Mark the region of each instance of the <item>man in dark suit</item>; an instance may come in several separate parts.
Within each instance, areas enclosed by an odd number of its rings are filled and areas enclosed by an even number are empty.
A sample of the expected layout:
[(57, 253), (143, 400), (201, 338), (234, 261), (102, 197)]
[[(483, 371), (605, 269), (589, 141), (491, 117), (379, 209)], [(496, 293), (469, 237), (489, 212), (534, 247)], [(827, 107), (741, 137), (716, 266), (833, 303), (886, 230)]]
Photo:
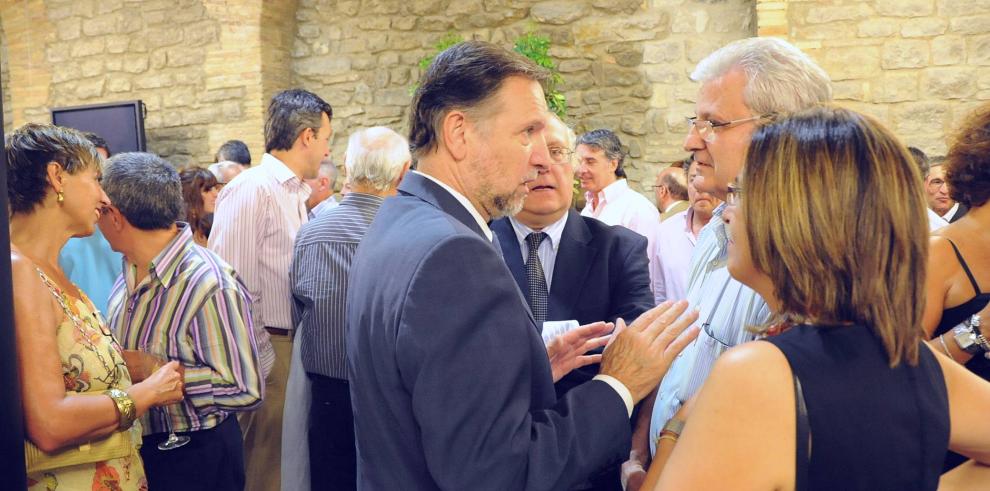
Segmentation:
[[(530, 191), (520, 212), (514, 216), (495, 220), (490, 227), (498, 237), (506, 264), (528, 301), (539, 327), (545, 321), (576, 320), (579, 325), (603, 320), (613, 322), (618, 318), (632, 320), (653, 307), (646, 251), (647, 238), (621, 226), (610, 226), (594, 218), (582, 216), (571, 207), (573, 170), (571, 149), (575, 140), (574, 134), (557, 116), (550, 116), (545, 134), (552, 164), (540, 170), (537, 179), (529, 184)], [(588, 381), (598, 374), (599, 365), (595, 364), (575, 369), (555, 384), (558, 397)], [(581, 483), (577, 489), (621, 490), (618, 462), (614, 462), (589, 482)]]
[(488, 220), (517, 212), (537, 171), (550, 164), (543, 131), (548, 113), (541, 85), (548, 73), (525, 58), (491, 44), (471, 41), (456, 45), (437, 56), (421, 80), (411, 107), (410, 146), (419, 168), (405, 177), (396, 197), (386, 200), (354, 257), (347, 299), (347, 349), (358, 456), (358, 489), (384, 490), (485, 489), (500, 490), (567, 489), (604, 463), (623, 457), (629, 448), (631, 407), (656, 385), (675, 355), (697, 334), (696, 328), (681, 334), (697, 315), (680, 316), (685, 304), (653, 308), (615, 336), (602, 358), (601, 374), (558, 400), (552, 382), (580, 362), (584, 338), (561, 352), (546, 349), (520, 291), (492, 241)]

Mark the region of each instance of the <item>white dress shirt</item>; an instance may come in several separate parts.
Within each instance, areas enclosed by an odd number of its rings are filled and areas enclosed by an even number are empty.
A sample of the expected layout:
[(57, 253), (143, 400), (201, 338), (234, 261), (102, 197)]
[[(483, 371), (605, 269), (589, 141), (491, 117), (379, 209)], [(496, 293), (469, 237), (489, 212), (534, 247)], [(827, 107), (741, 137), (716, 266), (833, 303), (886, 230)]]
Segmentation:
[(960, 207), (960, 202), (956, 202), (946, 213), (940, 216), (947, 222), (951, 222), (951, 221), (958, 211)]
[(653, 271), (652, 263), (655, 251), (655, 239), (660, 223), (660, 215), (654, 204), (641, 194), (630, 188), (626, 179), (620, 179), (602, 189), (598, 194), (598, 207), (593, 207), (592, 193), (586, 192), (586, 206), (581, 212), (582, 216), (593, 217), (609, 225), (621, 225), (647, 238), (647, 256), (652, 265), (649, 271)]
[(939, 215), (935, 212), (929, 208), (926, 208), (929, 224), (930, 232), (933, 232), (949, 224), (948, 220)]
[(652, 288), (656, 304), (669, 300), (681, 300), (687, 298), (687, 288), (688, 276), (692, 255), (697, 239), (692, 230), (693, 209), (689, 209), (675, 214), (660, 224), (655, 239), (656, 249), (653, 259), (650, 264), (653, 269), (651, 276)]
[(252, 311), (264, 376), (270, 372), (275, 356), (268, 333), (263, 327), (272, 327), (290, 330), (294, 327), (291, 314), (292, 300), (289, 282), (289, 271), (292, 260), (295, 237), (300, 227), (308, 221), (306, 201), (312, 191), (295, 173), (276, 157), (266, 153), (258, 166), (246, 170), (224, 187), (217, 199), (215, 215), (208, 246), (232, 266), (249, 290), (253, 300)]
[[(542, 241), (538, 249), (537, 253), (544, 272), (548, 293), (551, 287), (556, 257), (560, 244), (560, 240), (569, 214), (564, 213), (562, 217), (552, 224), (539, 231), (547, 234), (547, 238)], [(527, 263), (529, 251), (529, 246), (525, 238), (531, 233), (538, 232), (516, 220), (514, 216), (509, 218), (519, 244), (522, 256), (523, 264)]]

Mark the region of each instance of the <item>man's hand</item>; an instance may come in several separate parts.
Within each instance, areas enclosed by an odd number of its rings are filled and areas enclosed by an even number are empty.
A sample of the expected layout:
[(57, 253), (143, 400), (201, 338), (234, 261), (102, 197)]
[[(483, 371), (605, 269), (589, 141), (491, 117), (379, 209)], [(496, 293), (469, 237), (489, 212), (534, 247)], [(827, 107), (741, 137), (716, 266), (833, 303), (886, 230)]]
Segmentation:
[(590, 355), (585, 355), (587, 352), (606, 345), (610, 338), (609, 334), (613, 329), (613, 323), (595, 322), (571, 330), (553, 339), (547, 346), (547, 353), (552, 369), (553, 381), (556, 383), (573, 369), (600, 362), (602, 355), (598, 354)]
[(603, 354), (600, 373), (614, 377), (625, 385), (630, 391), (635, 402), (639, 401), (657, 386), (678, 354), (698, 336), (698, 328), (687, 328), (697, 320), (698, 312), (692, 312), (682, 316), (688, 305), (685, 301), (674, 303), (668, 301), (646, 312), (625, 329), (621, 318), (617, 322), (618, 333)]

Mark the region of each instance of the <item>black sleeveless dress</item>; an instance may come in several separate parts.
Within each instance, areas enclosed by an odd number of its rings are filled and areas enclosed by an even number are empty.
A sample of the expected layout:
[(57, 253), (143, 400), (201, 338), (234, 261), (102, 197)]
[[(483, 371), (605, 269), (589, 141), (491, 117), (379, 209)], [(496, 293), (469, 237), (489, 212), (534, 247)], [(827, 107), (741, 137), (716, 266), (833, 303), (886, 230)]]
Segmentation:
[[(971, 283), (975, 296), (966, 302), (954, 307), (944, 309), (939, 323), (934, 332), (934, 337), (940, 336), (980, 311), (990, 302), (990, 292), (983, 293), (963, 257), (956, 246), (951, 240), (946, 238), (952, 247), (956, 257)], [(964, 365), (971, 371), (985, 380), (990, 381), (990, 361), (982, 355), (975, 355)], [(952, 452), (948, 452), (943, 471), (947, 472), (966, 461), (968, 457)]]
[[(934, 336), (939, 336), (949, 331), (957, 325), (967, 320), (973, 315), (982, 310), (990, 301), (990, 292), (982, 293), (980, 288), (964, 259), (954, 243), (947, 239), (951, 245), (960, 264), (970, 281), (975, 293), (974, 297), (962, 304), (944, 310), (940, 321), (934, 332)], [(990, 380), (990, 361), (983, 356), (977, 354), (965, 366), (985, 380)]]
[(935, 357), (925, 346), (921, 346), (919, 364), (914, 366), (903, 363), (892, 369), (880, 340), (866, 326), (817, 326), (801, 325), (766, 340), (782, 351), (800, 382), (806, 402), (811, 439), (811, 449), (805, 482), (809, 490), (911, 491), (937, 489), (949, 438), (949, 419), (947, 393), (941, 369)]

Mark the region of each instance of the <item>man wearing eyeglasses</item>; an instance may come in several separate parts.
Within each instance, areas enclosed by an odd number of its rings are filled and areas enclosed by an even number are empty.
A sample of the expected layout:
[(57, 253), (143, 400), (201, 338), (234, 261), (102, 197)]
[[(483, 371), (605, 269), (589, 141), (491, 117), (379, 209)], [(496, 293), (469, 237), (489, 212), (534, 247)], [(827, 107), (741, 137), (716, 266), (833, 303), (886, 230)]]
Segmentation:
[(951, 198), (945, 176), (944, 166), (940, 163), (931, 166), (929, 174), (925, 180), (926, 188), (925, 187), (929, 208), (949, 223), (954, 222), (966, 214), (968, 210), (965, 206)]
[[(832, 99), (829, 76), (806, 55), (787, 42), (776, 38), (750, 38), (734, 42), (717, 50), (700, 62), (691, 75), (692, 79), (701, 83), (694, 117), (689, 118), (684, 149), (692, 153), (699, 174), (694, 183), (699, 191), (712, 193), (718, 199), (736, 201), (739, 189), (730, 196), (730, 184), (736, 181), (742, 171), (751, 136), (757, 125), (776, 115), (800, 110)], [(689, 268), (687, 298), (691, 307), (698, 310), (702, 331), (696, 341), (682, 352), (658, 388), (648, 438), (634, 439), (630, 462), (624, 465), (624, 473), (632, 479), (634, 490), (643, 474), (636, 467), (643, 464), (647, 443), (651, 453), (655, 453), (661, 432), (678, 437), (682, 421), (673, 418), (683, 404), (693, 397), (706, 379), (717, 358), (730, 347), (752, 339), (745, 326), (764, 324), (771, 315), (765, 301), (757, 294), (731, 277), (726, 269), (727, 236), (722, 214), (726, 204), (722, 204), (715, 209), (711, 220), (700, 233)]]
[[(538, 326), (546, 322), (577, 320), (576, 325), (585, 325), (600, 321), (614, 322), (618, 318), (632, 320), (654, 306), (649, 281), (646, 238), (624, 227), (608, 225), (594, 218), (583, 217), (572, 208), (573, 147), (576, 136), (558, 117), (550, 115), (545, 133), (551, 164), (540, 169), (536, 179), (528, 184), (529, 192), (519, 213), (513, 216), (496, 220), (491, 225), (503, 252), (503, 257), (519, 287), (526, 297)], [(572, 489), (593, 490), (620, 490), (618, 462), (592, 473), (591, 479)], [(558, 396), (598, 376), (599, 363), (572, 370), (554, 385)], [(554, 326), (547, 324), (543, 333), (546, 340)]]

